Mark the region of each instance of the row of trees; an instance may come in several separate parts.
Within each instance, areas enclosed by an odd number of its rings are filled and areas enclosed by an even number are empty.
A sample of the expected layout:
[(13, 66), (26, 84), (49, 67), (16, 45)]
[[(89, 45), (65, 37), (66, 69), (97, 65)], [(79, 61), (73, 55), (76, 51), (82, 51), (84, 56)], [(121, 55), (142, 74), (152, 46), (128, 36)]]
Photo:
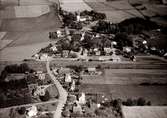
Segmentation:
[(103, 13), (97, 12), (93, 10), (89, 11), (86, 10), (80, 13), (81, 16), (88, 16), (92, 17), (92, 19), (93, 21), (102, 20), (106, 19), (106, 17), (105, 13)]
[(1, 82), (2, 81), (6, 78), (9, 73), (21, 73), (30, 72), (34, 72), (34, 70), (29, 67), (26, 63), (23, 63), (19, 65), (15, 64), (11, 65), (7, 65), (1, 73), (0, 78), (1, 78)]
[(101, 33), (105, 33), (108, 34), (113, 33), (115, 34), (119, 32), (124, 32), (128, 34), (138, 34), (145, 30), (148, 31), (150, 30), (159, 28), (159, 27), (156, 23), (149, 20), (147, 20), (140, 18), (130, 18), (132, 19), (127, 19), (117, 24), (112, 24), (106, 21), (100, 20), (97, 24), (97, 25), (92, 27), (93, 31)]

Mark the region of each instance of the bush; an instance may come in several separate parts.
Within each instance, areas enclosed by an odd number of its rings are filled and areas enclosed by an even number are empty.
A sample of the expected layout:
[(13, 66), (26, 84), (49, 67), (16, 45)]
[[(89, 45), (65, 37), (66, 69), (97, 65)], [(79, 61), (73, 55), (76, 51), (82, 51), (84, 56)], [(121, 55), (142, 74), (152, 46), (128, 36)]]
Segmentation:
[(123, 49), (124, 46), (132, 46), (133, 42), (132, 41), (128, 36), (127, 33), (117, 33), (114, 39), (117, 43), (117, 48), (122, 49)]
[(46, 91), (44, 96), (39, 96), (39, 97), (41, 101), (48, 101), (50, 99), (50, 95), (48, 91)]
[(156, 23), (149, 20), (146, 20), (142, 18), (140, 18), (136, 17), (138, 18), (133, 18), (127, 19), (118, 24), (119, 28), (119, 29), (121, 32), (125, 32), (131, 34), (138, 34), (145, 30), (147, 30), (147, 31), (159, 28), (159, 27)]
[(138, 98), (137, 103), (138, 106), (142, 106), (146, 105), (146, 102), (144, 98)]
[(118, 26), (115, 24), (110, 24), (112, 23), (105, 21), (101, 20), (95, 25), (97, 26), (93, 26), (92, 29), (94, 32), (103, 33), (108, 34), (113, 33), (117, 33), (118, 31)]
[(21, 115), (25, 114), (26, 110), (26, 108), (25, 107), (21, 107), (18, 111), (19, 114)]
[(70, 53), (69, 56), (69, 58), (77, 58), (77, 54), (73, 53)]
[(74, 29), (78, 29), (78, 30), (82, 29), (82, 24), (79, 22), (73, 22), (70, 24), (70, 28)]

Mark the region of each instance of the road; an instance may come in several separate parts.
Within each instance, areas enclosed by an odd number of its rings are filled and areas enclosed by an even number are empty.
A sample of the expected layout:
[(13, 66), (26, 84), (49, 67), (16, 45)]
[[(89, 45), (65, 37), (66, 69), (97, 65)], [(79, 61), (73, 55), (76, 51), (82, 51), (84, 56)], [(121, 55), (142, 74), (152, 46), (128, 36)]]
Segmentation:
[(62, 110), (67, 100), (67, 98), (68, 94), (59, 82), (54, 75), (50, 69), (50, 61), (47, 61), (46, 66), (48, 73), (50, 76), (52, 80), (56, 86), (58, 90), (59, 94), (59, 100), (56, 111), (54, 113), (54, 118), (61, 118), (61, 116)]

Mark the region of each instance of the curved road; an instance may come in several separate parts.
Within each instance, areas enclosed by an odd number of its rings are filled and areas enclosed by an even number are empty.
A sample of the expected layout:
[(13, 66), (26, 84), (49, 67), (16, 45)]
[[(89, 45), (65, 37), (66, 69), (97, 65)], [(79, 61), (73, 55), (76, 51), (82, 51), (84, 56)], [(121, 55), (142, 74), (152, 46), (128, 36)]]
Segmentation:
[(56, 86), (58, 90), (59, 94), (59, 100), (56, 111), (54, 113), (54, 118), (61, 118), (61, 116), (62, 110), (64, 106), (66, 103), (68, 94), (59, 82), (53, 74), (51, 70), (50, 71), (50, 67), (49, 64), (50, 66), (50, 61), (47, 61), (46, 65), (47, 71), (50, 76), (52, 80)]

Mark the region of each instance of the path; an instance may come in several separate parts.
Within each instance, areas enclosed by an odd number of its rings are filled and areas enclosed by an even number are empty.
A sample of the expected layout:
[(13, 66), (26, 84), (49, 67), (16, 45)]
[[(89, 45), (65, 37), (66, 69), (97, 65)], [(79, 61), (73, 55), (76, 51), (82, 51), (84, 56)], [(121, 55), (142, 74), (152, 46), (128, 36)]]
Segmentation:
[(47, 61), (46, 66), (48, 73), (50, 76), (52, 80), (56, 86), (59, 92), (59, 100), (56, 111), (54, 113), (54, 118), (61, 118), (61, 114), (64, 106), (66, 102), (68, 93), (65, 91), (65, 90), (56, 78), (50, 69), (50, 65), (49, 67), (50, 63), (50, 61)]

